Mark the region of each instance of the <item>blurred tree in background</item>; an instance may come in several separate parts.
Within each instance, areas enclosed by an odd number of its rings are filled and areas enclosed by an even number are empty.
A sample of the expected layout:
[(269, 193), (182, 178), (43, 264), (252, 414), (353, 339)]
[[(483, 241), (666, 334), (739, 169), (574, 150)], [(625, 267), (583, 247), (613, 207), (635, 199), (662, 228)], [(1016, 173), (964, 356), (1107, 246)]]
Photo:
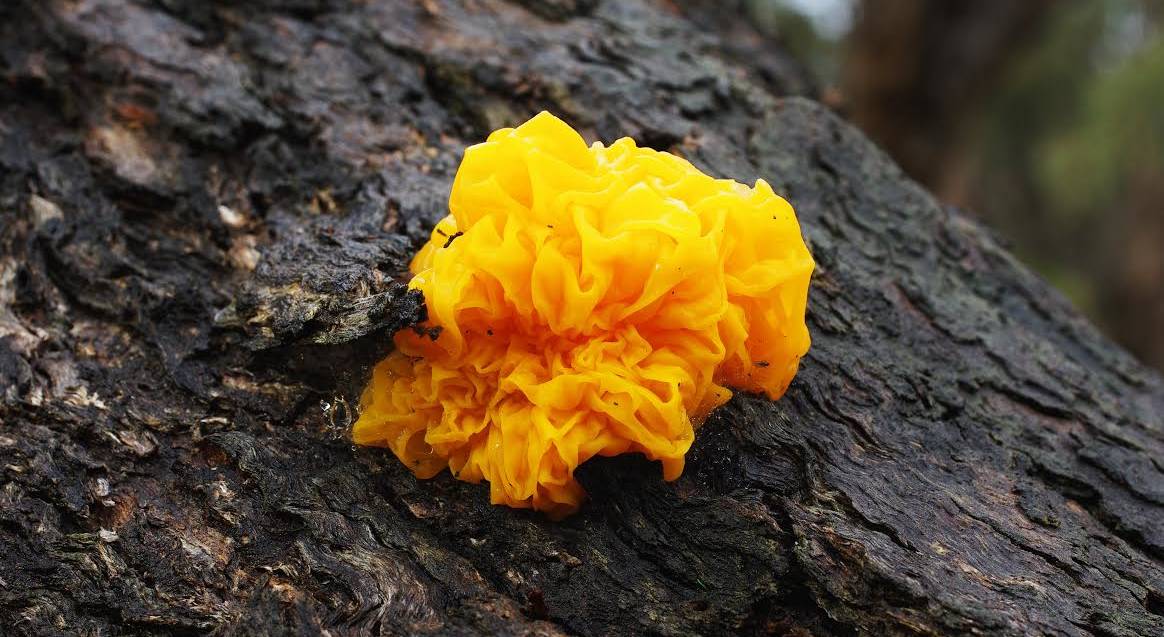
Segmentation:
[(1040, 27), (1052, 2), (1048, 0), (944, 0), (865, 0), (857, 6), (855, 21), (844, 47), (844, 63), (840, 80), (846, 109), (852, 120), (893, 155), (907, 173), (938, 192), (945, 190), (945, 182), (965, 157), (964, 140), (968, 128), (981, 110), (986, 97), (998, 86), (1000, 74)]
[(1112, 337), (1146, 362), (1164, 370), (1164, 37), (1164, 2), (1154, 0), (739, 0), (735, 5), (757, 29), (806, 61), (818, 77), (820, 98), (833, 105), (888, 150), (905, 170), (948, 202), (968, 208), (994, 226), (1017, 254), (1063, 291)]

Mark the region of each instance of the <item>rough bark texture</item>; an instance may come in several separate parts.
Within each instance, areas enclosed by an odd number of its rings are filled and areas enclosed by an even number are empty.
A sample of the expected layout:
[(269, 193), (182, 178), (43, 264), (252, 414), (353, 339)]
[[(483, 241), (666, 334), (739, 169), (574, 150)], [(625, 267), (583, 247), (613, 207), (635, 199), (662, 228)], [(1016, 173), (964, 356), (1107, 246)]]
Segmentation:
[[(0, 5), (0, 472), (0, 631), (15, 634), (499, 633), (504, 634), (1164, 634), (1164, 382), (1103, 338), (967, 216), (940, 206), (852, 128), (810, 101), (773, 94), (800, 81), (771, 77), (777, 66), (722, 54), (719, 39), (665, 4), (584, 0), (500, 2), (270, 0), (245, 4), (174, 0), (18, 0)], [(442, 477), (419, 482), (383, 449), (353, 449), (343, 435), (370, 365), (391, 347), (391, 333), (421, 316), (423, 305), (402, 286), (409, 253), (441, 214), (461, 150), (496, 126), (515, 122), (548, 107), (597, 138), (625, 135), (681, 153), (712, 174), (769, 179), (794, 202), (819, 266), (811, 296), (812, 349), (786, 398), (777, 402), (740, 394), (702, 427), (683, 478), (664, 484), (657, 466), (635, 456), (591, 462), (579, 472), (593, 499), (564, 523), (487, 504), (487, 488)]]

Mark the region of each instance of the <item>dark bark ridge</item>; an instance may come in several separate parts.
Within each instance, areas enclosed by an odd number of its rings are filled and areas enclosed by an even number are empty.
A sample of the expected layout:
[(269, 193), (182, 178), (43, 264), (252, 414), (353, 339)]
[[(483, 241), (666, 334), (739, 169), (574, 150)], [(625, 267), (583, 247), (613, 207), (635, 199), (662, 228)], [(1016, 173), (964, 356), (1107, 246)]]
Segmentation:
[[(962, 212), (941, 207), (853, 129), (811, 101), (772, 94), (784, 83), (720, 54), (720, 41), (665, 3), (570, 1), (530, 10), (527, 3), (257, 1), (246, 6), (179, 0), (5, 2), (0, 12), (0, 619), (11, 634), (403, 633), (466, 634), (1164, 634), (1164, 383), (1094, 330)], [(624, 135), (681, 153), (712, 174), (770, 181), (795, 204), (818, 265), (808, 312), (814, 345), (784, 400), (740, 394), (703, 425), (680, 480), (662, 483), (658, 467), (634, 456), (588, 463), (579, 473), (593, 500), (562, 523), (487, 504), (487, 488), (442, 477), (419, 482), (384, 450), (352, 448), (343, 435), (369, 367), (391, 347), (391, 334), (423, 316), (422, 302), (405, 290), (407, 256), (441, 214), (461, 150), (496, 126), (514, 123), (544, 107), (598, 139)]]

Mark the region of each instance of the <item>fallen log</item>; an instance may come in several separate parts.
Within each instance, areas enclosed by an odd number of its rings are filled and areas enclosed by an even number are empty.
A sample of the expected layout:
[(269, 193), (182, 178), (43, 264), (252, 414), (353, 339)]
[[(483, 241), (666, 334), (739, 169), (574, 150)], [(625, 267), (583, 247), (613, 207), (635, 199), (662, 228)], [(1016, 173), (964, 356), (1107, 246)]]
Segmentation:
[[(16, 0), (0, 9), (0, 621), (11, 634), (868, 634), (1164, 634), (1164, 381), (1099, 334), (968, 214), (938, 204), (853, 128), (808, 99), (781, 94), (807, 85), (790, 60), (749, 64), (739, 48), (666, 3), (562, 0), (546, 3), (268, 0), (245, 4), (175, 0)], [(391, 348), (391, 335), (422, 317), (423, 302), (405, 289), (407, 260), (438, 219), (463, 147), (545, 108), (599, 140), (629, 135), (646, 145), (678, 152), (709, 173), (749, 181), (762, 176), (794, 204), (817, 263), (808, 316), (814, 344), (788, 394), (779, 402), (741, 393), (704, 423), (680, 480), (663, 483), (658, 466), (635, 456), (589, 462), (578, 473), (592, 500), (565, 522), (488, 504), (487, 486), (461, 483), (446, 475), (420, 482), (383, 449), (354, 449), (345, 436), (370, 366)]]

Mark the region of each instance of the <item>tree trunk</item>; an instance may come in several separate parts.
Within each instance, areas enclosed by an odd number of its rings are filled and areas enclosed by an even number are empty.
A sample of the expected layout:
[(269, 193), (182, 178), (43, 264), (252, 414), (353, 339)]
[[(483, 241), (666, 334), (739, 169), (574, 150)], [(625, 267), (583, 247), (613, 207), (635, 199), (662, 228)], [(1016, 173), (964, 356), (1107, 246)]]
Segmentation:
[(1057, 4), (1054, 0), (861, 0), (857, 5), (855, 25), (847, 40), (843, 84), (847, 110), (854, 122), (893, 157), (912, 178), (933, 189), (945, 199), (964, 198), (965, 145), (991, 92), (1002, 83), (1004, 69), (1031, 44)]
[[(1097, 333), (968, 216), (940, 206), (853, 129), (813, 102), (772, 93), (798, 82), (720, 55), (719, 36), (683, 19), (667, 2), (356, 1), (14, 0), (0, 7), (0, 420), (0, 631), (15, 634), (473, 634), (1164, 634), (1164, 382)], [(622, 136), (680, 153), (713, 175), (768, 179), (794, 203), (818, 265), (808, 315), (815, 342), (787, 396), (777, 402), (741, 393), (704, 423), (680, 480), (665, 484), (656, 465), (636, 456), (593, 461), (578, 472), (591, 497), (580, 513), (557, 524), (538, 514), (488, 505), (487, 488), (442, 476), (420, 482), (384, 449), (354, 449), (344, 436), (370, 365), (390, 350), (392, 332), (419, 319), (423, 304), (403, 287), (409, 255), (441, 215), (462, 148), (545, 107), (597, 139)]]

